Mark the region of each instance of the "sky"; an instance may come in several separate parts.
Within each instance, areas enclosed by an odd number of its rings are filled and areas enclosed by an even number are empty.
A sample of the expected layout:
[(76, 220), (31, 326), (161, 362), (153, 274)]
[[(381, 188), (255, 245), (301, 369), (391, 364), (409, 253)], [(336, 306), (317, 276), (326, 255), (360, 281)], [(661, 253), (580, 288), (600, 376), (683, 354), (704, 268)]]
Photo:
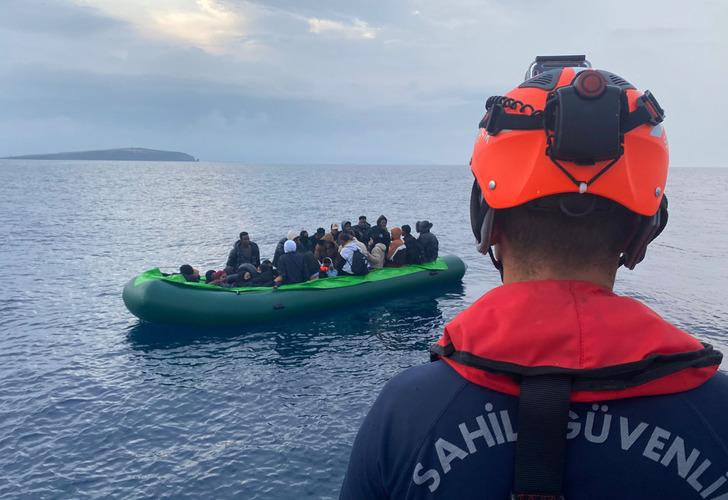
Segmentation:
[(726, 125), (719, 121), (728, 112), (728, 2), (723, 0), (689, 2), (613, 0), (608, 2), (513, 0), (399, 0), (393, 1), (301, 0), (0, 0), (0, 156), (136, 146), (183, 151), (205, 160), (262, 163), (467, 164), (487, 96), (503, 94), (521, 82), (525, 70), (536, 54), (585, 53), (594, 66), (615, 72), (641, 89), (651, 89), (666, 111), (672, 166), (728, 166), (722, 155)]

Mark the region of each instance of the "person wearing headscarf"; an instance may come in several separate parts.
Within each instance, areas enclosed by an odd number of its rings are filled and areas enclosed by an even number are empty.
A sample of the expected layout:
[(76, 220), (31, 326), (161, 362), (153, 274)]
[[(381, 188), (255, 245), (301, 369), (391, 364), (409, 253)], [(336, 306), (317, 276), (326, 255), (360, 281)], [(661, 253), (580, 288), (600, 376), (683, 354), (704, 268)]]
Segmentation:
[(297, 252), (297, 245), (295, 241), (291, 240), (287, 240), (284, 244), (284, 254), (280, 256), (278, 263), (278, 269), (279, 275), (275, 281), (279, 284), (288, 284), (304, 282), (317, 277), (319, 271), (318, 266), (312, 266), (307, 263), (304, 253)]
[(398, 227), (393, 227), (391, 231), (391, 241), (388, 248), (385, 265), (388, 267), (400, 267), (406, 263), (406, 247), (404, 242), (401, 237), (403, 231)]

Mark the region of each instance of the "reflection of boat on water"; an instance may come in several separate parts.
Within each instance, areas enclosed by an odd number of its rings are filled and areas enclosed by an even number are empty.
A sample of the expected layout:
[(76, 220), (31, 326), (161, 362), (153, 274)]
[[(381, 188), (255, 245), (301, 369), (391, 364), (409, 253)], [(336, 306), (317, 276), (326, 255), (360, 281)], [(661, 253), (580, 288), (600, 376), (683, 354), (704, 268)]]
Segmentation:
[(463, 277), (466, 267), (462, 260), (455, 256), (445, 256), (430, 264), (375, 270), (365, 276), (333, 278), (300, 284), (283, 286), (278, 289), (264, 288), (227, 289), (198, 284), (177, 281), (153, 270), (132, 279), (124, 288), (123, 298), (128, 310), (141, 319), (156, 323), (184, 325), (248, 325), (274, 320), (290, 319), (338, 307), (389, 298), (458, 283)]

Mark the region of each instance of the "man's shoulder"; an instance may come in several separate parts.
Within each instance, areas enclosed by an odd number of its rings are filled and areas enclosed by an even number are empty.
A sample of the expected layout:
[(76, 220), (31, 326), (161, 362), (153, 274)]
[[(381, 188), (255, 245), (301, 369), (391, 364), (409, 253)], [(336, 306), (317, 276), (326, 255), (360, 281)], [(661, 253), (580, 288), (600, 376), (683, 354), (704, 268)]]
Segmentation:
[(720, 423), (726, 430), (720, 433), (728, 438), (728, 426), (724, 426), (722, 422), (727, 422), (725, 416), (728, 412), (728, 374), (719, 371), (707, 381), (697, 388), (679, 394), (680, 398), (706, 421), (711, 422)]
[(396, 422), (408, 422), (407, 425), (421, 426), (421, 431), (425, 432), (452, 409), (468, 406), (484, 399), (515, 399), (510, 396), (496, 392), (472, 383), (462, 377), (446, 363), (440, 360), (416, 366), (405, 370), (388, 381), (383, 388), (376, 403), (377, 413), (384, 419)]

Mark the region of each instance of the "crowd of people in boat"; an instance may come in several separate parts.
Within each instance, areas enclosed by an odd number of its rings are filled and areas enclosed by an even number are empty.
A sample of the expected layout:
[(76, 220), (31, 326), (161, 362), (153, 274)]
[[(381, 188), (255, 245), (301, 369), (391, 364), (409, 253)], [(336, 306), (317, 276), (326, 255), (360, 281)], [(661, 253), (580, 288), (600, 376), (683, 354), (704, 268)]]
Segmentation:
[(431, 231), (432, 225), (428, 220), (419, 221), (414, 225), (419, 237), (414, 236), (409, 225), (387, 229), (388, 219), (382, 214), (373, 226), (368, 223), (366, 216), (362, 215), (355, 226), (347, 220), (340, 225), (331, 223), (329, 232), (320, 226), (311, 236), (305, 229), (298, 232), (292, 230), (278, 242), (272, 260), (261, 260), (259, 248), (247, 232), (241, 232), (229, 253), (224, 270), (208, 270), (202, 279), (198, 270), (187, 264), (180, 267), (179, 271), (186, 281), (199, 282), (225, 287), (268, 287), (346, 275), (366, 275), (373, 269), (431, 262), (438, 258), (439, 240)]

